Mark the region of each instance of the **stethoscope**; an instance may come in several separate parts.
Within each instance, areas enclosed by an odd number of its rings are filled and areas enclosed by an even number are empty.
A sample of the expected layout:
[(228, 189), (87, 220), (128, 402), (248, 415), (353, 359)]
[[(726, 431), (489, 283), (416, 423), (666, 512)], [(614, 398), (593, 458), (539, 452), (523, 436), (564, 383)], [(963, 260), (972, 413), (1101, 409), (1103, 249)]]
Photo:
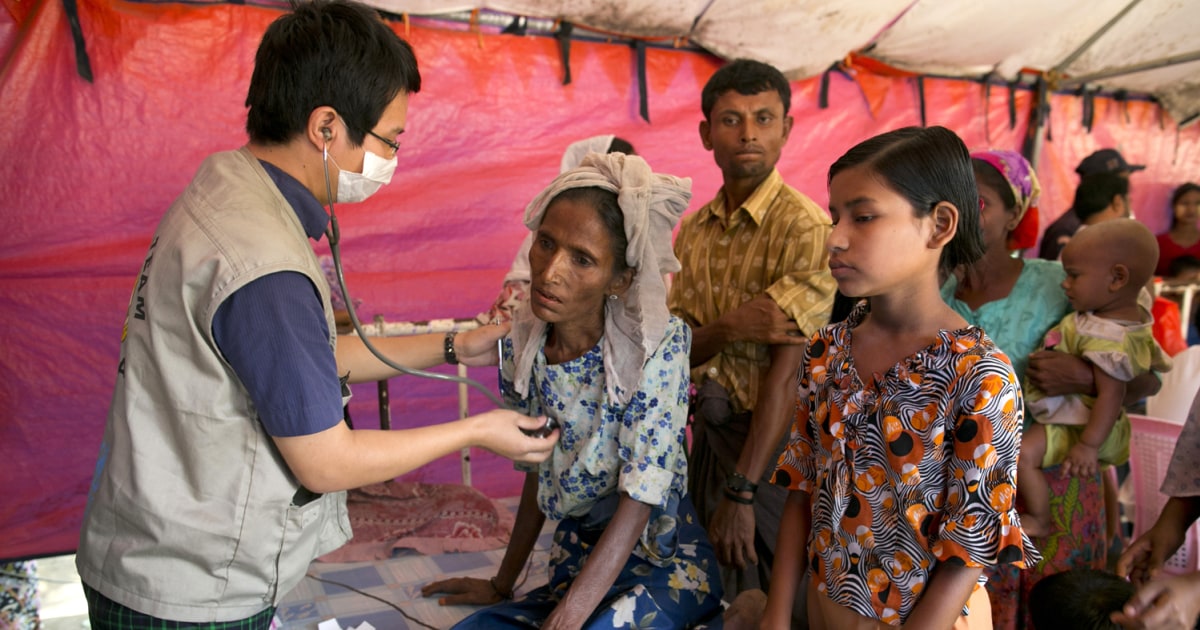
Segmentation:
[[(326, 141), (323, 148), (324, 173), (330, 222), (326, 234), (333, 260), (337, 279), (347, 310), (356, 333), (366, 348), (381, 362), (403, 374), (436, 380), (458, 383), (472, 387), (485, 394), (497, 407), (506, 408), (504, 402), (488, 388), (476, 380), (463, 376), (444, 374), (406, 367), (394, 362), (377, 349), (363, 330), (345, 281), (340, 252), (340, 230), (334, 208), (334, 197), (328, 170), (328, 146)], [(502, 351), (502, 339), (498, 344)]]

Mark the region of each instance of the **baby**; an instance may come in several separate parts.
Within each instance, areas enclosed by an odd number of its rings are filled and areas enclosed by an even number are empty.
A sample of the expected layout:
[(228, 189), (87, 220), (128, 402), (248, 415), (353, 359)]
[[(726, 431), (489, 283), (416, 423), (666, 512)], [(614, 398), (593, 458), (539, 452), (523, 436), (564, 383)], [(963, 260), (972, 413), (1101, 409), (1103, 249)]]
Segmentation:
[(1081, 229), (1061, 252), (1066, 278), (1062, 285), (1075, 312), (1067, 315), (1045, 336), (1045, 347), (1080, 357), (1093, 365), (1096, 396), (1072, 395), (1048, 397), (1030, 385), (1026, 387), (1026, 410), (1037, 421), (1024, 432), (1018, 466), (1018, 490), (1027, 512), (1020, 515), (1022, 528), (1032, 537), (1050, 534), (1049, 488), (1041, 470), (1062, 463), (1062, 475), (1091, 476), (1098, 472), (1099, 464), (1120, 465), (1129, 459), (1130, 424), (1122, 406), (1127, 382), (1150, 370), (1162, 372), (1170, 369), (1170, 361), (1152, 336), (1152, 318), (1139, 304), (1139, 294), (1151, 278), (1159, 255), (1155, 235), (1134, 219), (1116, 219)]

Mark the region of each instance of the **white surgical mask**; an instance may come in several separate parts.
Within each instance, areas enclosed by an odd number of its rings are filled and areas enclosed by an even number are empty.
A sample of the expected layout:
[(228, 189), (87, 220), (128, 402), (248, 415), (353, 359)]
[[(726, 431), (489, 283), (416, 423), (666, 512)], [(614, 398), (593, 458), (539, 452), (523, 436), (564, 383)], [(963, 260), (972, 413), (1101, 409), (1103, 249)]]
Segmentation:
[(337, 196), (336, 201), (340, 203), (353, 203), (360, 202), (368, 198), (376, 192), (384, 185), (389, 183), (397, 167), (398, 159), (394, 156), (389, 160), (377, 155), (367, 149), (365, 153), (362, 173), (353, 172), (342, 169), (332, 157), (329, 158), (339, 170)]

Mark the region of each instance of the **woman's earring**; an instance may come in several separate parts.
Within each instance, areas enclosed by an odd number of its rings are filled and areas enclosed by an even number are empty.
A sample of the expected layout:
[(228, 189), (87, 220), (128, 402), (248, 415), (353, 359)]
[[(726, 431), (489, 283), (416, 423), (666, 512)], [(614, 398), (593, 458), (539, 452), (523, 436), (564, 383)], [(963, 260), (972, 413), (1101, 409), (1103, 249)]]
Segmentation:
[(618, 296), (615, 294), (610, 294), (609, 297), (609, 299), (614, 301), (618, 299)]

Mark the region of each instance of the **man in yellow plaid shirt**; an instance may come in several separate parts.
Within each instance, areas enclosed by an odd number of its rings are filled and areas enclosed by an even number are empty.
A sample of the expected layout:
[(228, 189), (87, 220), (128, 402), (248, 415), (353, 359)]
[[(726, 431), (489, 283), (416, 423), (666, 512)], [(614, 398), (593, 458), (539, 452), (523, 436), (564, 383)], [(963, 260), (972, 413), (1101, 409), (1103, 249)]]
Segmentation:
[(767, 589), (779, 518), (786, 493), (768, 483), (794, 412), (797, 370), (809, 335), (828, 321), (836, 285), (829, 272), (825, 244), (832, 226), (828, 214), (812, 200), (785, 184), (775, 167), (791, 130), (790, 87), (778, 69), (759, 62), (738, 59), (717, 71), (702, 90), (701, 141), (722, 171), (723, 186), (712, 201), (684, 219), (673, 248), (683, 267), (674, 279), (669, 298), (671, 311), (692, 326), (691, 375), (695, 388), (693, 442), (689, 466), (689, 491), (722, 563), (726, 597), (730, 599), (746, 589)]

